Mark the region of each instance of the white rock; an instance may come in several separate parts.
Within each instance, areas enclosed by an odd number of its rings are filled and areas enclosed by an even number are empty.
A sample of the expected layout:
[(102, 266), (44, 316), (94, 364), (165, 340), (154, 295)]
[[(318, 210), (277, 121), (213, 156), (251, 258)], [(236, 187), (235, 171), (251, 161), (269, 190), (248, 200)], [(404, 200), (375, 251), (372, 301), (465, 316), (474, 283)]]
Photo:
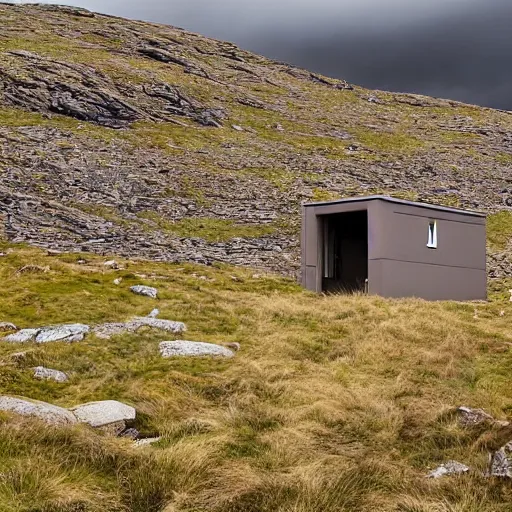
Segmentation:
[(60, 383), (68, 381), (68, 376), (64, 372), (47, 368), (40, 366), (34, 368), (34, 377), (39, 379), (46, 380), (53, 380)]
[(460, 474), (468, 472), (470, 468), (467, 466), (456, 461), (448, 461), (437, 468), (428, 474), (426, 478), (439, 478), (446, 475)]
[(93, 328), (93, 332), (98, 338), (103, 339), (109, 339), (114, 336), (128, 332), (135, 332), (139, 328), (135, 325), (133, 325), (129, 322), (119, 323), (107, 323), (96, 326)]
[(118, 278), (116, 279), (112, 282), (116, 285), (120, 285), (122, 281), (122, 278)]
[(89, 326), (81, 324), (69, 324), (67, 325), (60, 325), (45, 327), (40, 330), (35, 339), (36, 343), (44, 343), (60, 341), (67, 342), (83, 341), (84, 335), (90, 331)]
[(17, 331), (18, 329), (16, 325), (12, 323), (8, 322), (0, 322), (0, 331)]
[(154, 288), (148, 286), (140, 285), (135, 285), (130, 288), (130, 290), (134, 293), (141, 295), (147, 296), (151, 298), (157, 298), (158, 291)]
[(232, 128), (236, 131), (244, 131), (242, 127), (238, 125), (232, 125)]
[(44, 402), (27, 399), (16, 398), (5, 396), (0, 396), (0, 410), (12, 412), (20, 415), (37, 417), (50, 424), (59, 425), (76, 423), (76, 418), (71, 412), (63, 408)]
[(230, 350), (222, 346), (209, 343), (188, 341), (184, 340), (161, 342), (159, 346), (161, 355), (165, 358), (179, 356), (209, 356), (230, 358), (234, 356), (234, 353)]
[(110, 400), (105, 401), (91, 402), (77, 406), (71, 409), (79, 422), (88, 424), (93, 427), (103, 427), (110, 424), (127, 421), (134, 420), (136, 416), (136, 410), (132, 407), (117, 401)]
[(162, 330), (176, 334), (186, 331), (186, 325), (183, 323), (169, 320), (153, 318), (154, 317), (136, 317), (127, 322), (117, 323), (107, 323), (99, 325), (93, 328), (93, 332), (98, 338), (105, 339), (109, 339), (113, 336), (122, 334), (126, 332), (135, 332), (145, 326)]
[(104, 266), (107, 267), (115, 269), (119, 268), (118, 267), (118, 265), (116, 261), (114, 260), (109, 260), (104, 263)]
[(40, 329), (23, 329), (15, 333), (9, 335), (2, 339), (5, 341), (13, 343), (25, 343), (34, 340), (37, 335), (40, 331)]
[(143, 326), (146, 326), (173, 333), (177, 334), (186, 331), (186, 325), (182, 322), (173, 321), (164, 319), (160, 319), (151, 317), (136, 317), (129, 322), (129, 323), (136, 326), (137, 329)]
[(153, 309), (148, 315), (149, 318), (156, 318), (160, 313), (161, 312), (157, 309)]
[(148, 446), (155, 443), (160, 441), (163, 438), (159, 437), (155, 437), (153, 438), (147, 438), (139, 439), (134, 442), (135, 447), (139, 447)]

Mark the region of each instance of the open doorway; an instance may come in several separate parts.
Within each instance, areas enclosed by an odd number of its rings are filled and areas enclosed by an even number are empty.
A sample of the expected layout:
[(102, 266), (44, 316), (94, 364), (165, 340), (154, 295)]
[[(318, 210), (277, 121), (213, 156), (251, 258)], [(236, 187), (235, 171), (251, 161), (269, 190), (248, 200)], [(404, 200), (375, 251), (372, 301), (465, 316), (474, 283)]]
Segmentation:
[(322, 291), (327, 292), (365, 292), (368, 274), (368, 218), (367, 211), (365, 210), (323, 216), (322, 251)]

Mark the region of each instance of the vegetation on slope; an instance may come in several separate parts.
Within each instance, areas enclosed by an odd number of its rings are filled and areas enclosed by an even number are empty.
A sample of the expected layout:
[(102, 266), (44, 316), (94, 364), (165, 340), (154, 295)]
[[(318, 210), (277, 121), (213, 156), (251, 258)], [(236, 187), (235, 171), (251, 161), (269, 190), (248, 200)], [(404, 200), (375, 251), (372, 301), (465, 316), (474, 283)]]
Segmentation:
[[(0, 318), (26, 327), (61, 322), (102, 323), (148, 313), (156, 304), (162, 317), (187, 322), (187, 339), (220, 343), (239, 342), (242, 348), (233, 360), (191, 359), (161, 359), (157, 344), (170, 336), (150, 330), (103, 340), (90, 336), (76, 344), (14, 345), (0, 342), (0, 393), (24, 396), (67, 406), (90, 400), (117, 399), (137, 407), (139, 429), (146, 435), (162, 435), (160, 443), (136, 449), (129, 440), (108, 437), (83, 426), (55, 428), (9, 414), (0, 416), (0, 510), (8, 512), (70, 512), (75, 511), (186, 512), (314, 512), (321, 511), (490, 512), (509, 510), (510, 486), (480, 476), (487, 463), (487, 452), (508, 441), (507, 432), (461, 428), (451, 412), (460, 404), (483, 408), (502, 420), (509, 416), (512, 404), (509, 374), (512, 363), (510, 324), (512, 310), (505, 284), (495, 284), (490, 303), (429, 303), (417, 300), (390, 300), (360, 296), (318, 296), (305, 292), (290, 280), (225, 266), (209, 267), (120, 260), (121, 270), (106, 269), (101, 258), (85, 255), (86, 263), (79, 264), (80, 255), (49, 256), (37, 250), (18, 246), (3, 246), (0, 261)], [(424, 479), (428, 469), (451, 458), (472, 466), (472, 474), (433, 481)], [(62, 370), (71, 376), (69, 383), (35, 381), (29, 369), (37, 364)], [(141, 282), (159, 288), (158, 301), (130, 294), (128, 287)], [(11, 357), (21, 350), (27, 351), (25, 358)], [(112, 282), (122, 276), (121, 286)]]
[[(205, 261), (238, 262), (240, 255), (218, 245), (242, 238), (238, 243), (248, 265), (292, 273), (298, 268), (299, 207), (302, 201), (379, 192), (492, 212), (507, 208), (512, 149), (511, 114), (423, 96), (371, 91), (310, 73), (177, 28), (122, 19), (53, 6), (0, 4), (0, 169), (2, 173), (0, 214), (12, 213), (12, 239), (80, 251), (90, 240), (105, 239), (100, 243), (87, 245), (89, 251), (111, 251), (130, 256), (158, 257), (168, 260), (197, 261), (198, 252)], [(210, 219), (207, 229), (197, 228), (196, 219)], [(265, 250), (251, 251), (256, 239)], [(183, 239), (198, 238), (193, 249)], [(276, 244), (282, 251), (271, 252)]]

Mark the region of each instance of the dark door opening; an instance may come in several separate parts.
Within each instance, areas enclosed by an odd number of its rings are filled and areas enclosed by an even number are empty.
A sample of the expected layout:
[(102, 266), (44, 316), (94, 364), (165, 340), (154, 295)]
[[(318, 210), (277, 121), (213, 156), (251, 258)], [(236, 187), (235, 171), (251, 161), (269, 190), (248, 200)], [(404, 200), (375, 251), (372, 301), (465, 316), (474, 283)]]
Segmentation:
[(323, 216), (322, 277), (323, 275), (322, 288), (323, 292), (365, 292), (368, 275), (368, 228), (367, 211), (350, 212)]

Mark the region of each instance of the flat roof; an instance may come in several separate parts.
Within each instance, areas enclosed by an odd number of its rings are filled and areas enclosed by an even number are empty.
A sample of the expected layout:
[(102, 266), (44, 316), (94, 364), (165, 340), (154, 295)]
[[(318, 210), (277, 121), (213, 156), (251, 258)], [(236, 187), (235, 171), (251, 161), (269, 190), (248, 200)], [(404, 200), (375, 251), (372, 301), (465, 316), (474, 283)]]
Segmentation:
[(368, 201), (379, 200), (405, 205), (443, 211), (465, 215), (469, 215), (479, 217), (486, 217), (485, 213), (459, 208), (449, 207), (419, 202), (410, 201), (383, 195), (372, 195), (370, 196), (356, 197), (320, 202), (303, 203), (303, 207), (313, 207), (347, 203), (364, 202)]

